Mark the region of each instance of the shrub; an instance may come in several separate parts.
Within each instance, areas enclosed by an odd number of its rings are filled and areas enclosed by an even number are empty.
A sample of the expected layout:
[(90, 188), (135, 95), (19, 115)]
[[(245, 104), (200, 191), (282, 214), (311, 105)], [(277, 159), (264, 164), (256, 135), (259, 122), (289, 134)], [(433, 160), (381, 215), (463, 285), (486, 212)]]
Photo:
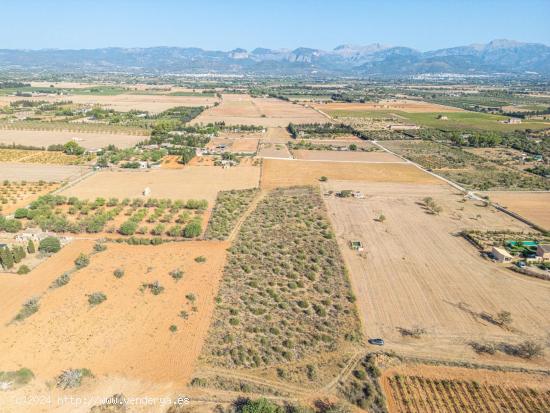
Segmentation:
[(40, 241), (39, 246), (39, 248), (38, 248), (40, 252), (49, 253), (55, 253), (57, 252), (61, 249), (61, 245), (59, 239), (55, 237), (49, 236)]
[(169, 328), (172, 333), (176, 332), (177, 330), (178, 329), (176, 325), (172, 324)]
[(29, 267), (26, 265), (21, 265), (16, 273), (21, 275), (24, 274), (28, 274), (30, 271)]
[(94, 246), (94, 251), (99, 252), (105, 251), (107, 249), (107, 245), (105, 243), (97, 242)]
[(318, 179), (322, 182), (324, 182), (328, 181), (328, 178), (326, 176), (322, 176)]
[(29, 240), (27, 246), (27, 253), (32, 254), (36, 252), (35, 246), (33, 241), (31, 240)]
[(183, 278), (183, 271), (179, 270), (181, 269), (176, 269), (174, 270), (173, 270), (169, 273), (172, 278), (177, 281)]
[(136, 222), (131, 221), (127, 221), (123, 223), (119, 229), (120, 234), (125, 235), (132, 235), (136, 232), (138, 225)]
[(69, 283), (70, 279), (70, 274), (66, 272), (53, 281), (51, 288), (58, 288), (63, 286)]
[(21, 309), (14, 319), (17, 321), (21, 321), (27, 318), (38, 311), (39, 307), (39, 298), (37, 297), (32, 297), (32, 298), (26, 301), (23, 305)]
[(193, 260), (198, 263), (202, 263), (206, 262), (207, 259), (203, 256), (198, 256)]
[(64, 371), (57, 377), (56, 384), (58, 388), (64, 389), (75, 388), (79, 387), (82, 383), (82, 379), (89, 377), (93, 377), (91, 371), (87, 369), (70, 369)]
[(196, 301), (196, 297), (193, 293), (189, 293), (185, 295), (186, 299), (192, 303), (194, 303)]
[(89, 257), (82, 253), (75, 259), (75, 261), (74, 262), (77, 269), (80, 269), (85, 267), (89, 265), (90, 262)]
[(164, 287), (158, 282), (160, 281), (155, 281), (152, 283), (146, 283), (142, 284), (142, 288), (147, 289), (149, 289), (152, 294), (154, 295), (158, 295), (162, 293), (164, 291)]
[(184, 231), (184, 237), (187, 238), (192, 238), (200, 236), (200, 235), (202, 231), (202, 227), (200, 221), (196, 220), (194, 220), (185, 226)]
[(100, 292), (95, 292), (89, 295), (88, 296), (88, 300), (89, 304), (93, 306), (98, 305), (105, 301), (107, 297), (104, 293)]
[(122, 278), (126, 272), (122, 269), (119, 268), (115, 270), (114, 273), (113, 273), (116, 278)]
[(15, 212), (14, 214), (14, 218), (19, 219), (27, 218), (28, 216), (28, 210), (25, 208), (18, 208)]

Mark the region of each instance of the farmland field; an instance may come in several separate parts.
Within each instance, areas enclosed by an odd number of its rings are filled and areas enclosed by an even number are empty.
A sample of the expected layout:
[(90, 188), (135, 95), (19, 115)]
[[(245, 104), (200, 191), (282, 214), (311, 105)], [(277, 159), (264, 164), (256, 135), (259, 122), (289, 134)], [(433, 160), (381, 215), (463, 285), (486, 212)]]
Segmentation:
[(90, 172), (90, 168), (85, 166), (65, 165), (32, 164), (5, 162), (0, 162), (0, 176), (2, 180), (17, 181), (38, 181), (42, 180), (50, 182), (51, 181), (58, 182), (76, 178)]
[(4, 181), (0, 183), (0, 214), (8, 214), (13, 212), (18, 208), (26, 205), (39, 196), (54, 190), (58, 185), (52, 182), (51, 183), (42, 181), (40, 182), (16, 182)]
[(220, 122), (224, 122), (228, 125), (237, 125), (241, 124), (256, 125), (270, 127), (286, 127), (290, 122), (297, 123), (328, 122), (327, 118), (310, 108), (280, 100), (271, 98), (254, 98), (248, 95), (234, 94), (225, 94), (220, 105), (209, 109), (205, 111), (191, 122), (192, 124)]
[(411, 413), (444, 412), (451, 411), (469, 413), (513, 412), (522, 413), (540, 413), (547, 412), (550, 408), (550, 387), (547, 376), (537, 374), (502, 372), (497, 372), (480, 369), (468, 369), (452, 367), (437, 367), (421, 365), (409, 365), (390, 369), (384, 373), (382, 381), (388, 397), (389, 413)]
[(493, 191), (484, 193), (489, 196), (490, 200), (510, 210), (531, 221), (545, 229), (550, 230), (550, 192), (517, 192)]
[(46, 164), (69, 165), (75, 165), (84, 164), (85, 158), (74, 155), (68, 155), (62, 152), (56, 151), (19, 150), (15, 149), (6, 149), (0, 148), (0, 162), (12, 162), (25, 163)]
[(61, 195), (70, 196), (87, 199), (94, 199), (98, 197), (136, 198), (141, 197), (145, 188), (151, 188), (150, 197), (174, 199), (206, 199), (210, 205), (214, 205), (217, 194), (219, 190), (244, 189), (257, 187), (260, 173), (260, 167), (236, 167), (225, 169), (218, 167), (208, 167), (192, 166), (181, 169), (164, 169), (145, 171), (102, 171), (61, 192)]
[(296, 159), (307, 160), (325, 161), (358, 162), (391, 162), (397, 162), (401, 163), (405, 162), (400, 158), (386, 152), (373, 152), (351, 151), (336, 151), (314, 150), (293, 150), (292, 153)]
[[(91, 256), (89, 266), (74, 272), (68, 284), (53, 289), (49, 288), (57, 277), (71, 268), (78, 253), (90, 253), (93, 245), (88, 241), (75, 241), (25, 277), (0, 276), (0, 298), (3, 304), (0, 310), (0, 364), (8, 370), (23, 365), (30, 365), (35, 375), (44, 380), (51, 380), (64, 369), (86, 366), (96, 375), (129, 376), (153, 382), (187, 381), (190, 377), (207, 331), (228, 245), (220, 242), (200, 242), (170, 243), (153, 247), (107, 244), (107, 250)], [(5, 326), (14, 316), (23, 302), (33, 296), (40, 296), (40, 307), (37, 313), (19, 323)], [(99, 290), (105, 294), (106, 301), (93, 307), (89, 304), (87, 295)], [(143, 284), (156, 282), (165, 288), (157, 296), (143, 288)], [(178, 281), (169, 274), (176, 269), (182, 270), (183, 278)], [(207, 263), (196, 262), (195, 257), (203, 256)], [(122, 277), (113, 275), (118, 268), (124, 272)], [(178, 329), (171, 332), (170, 325), (175, 325)]]
[[(344, 107), (341, 109), (335, 109), (327, 112), (338, 120), (356, 119), (385, 119), (385, 124), (408, 122), (423, 127), (433, 128), (446, 130), (465, 129), (471, 129), (488, 130), (504, 132), (511, 132), (516, 130), (535, 129), (543, 129), (550, 128), (550, 122), (536, 121), (525, 121), (519, 124), (506, 124), (498, 122), (509, 118), (505, 116), (488, 114), (484, 113), (465, 111), (451, 111), (441, 110), (437, 111), (433, 110), (429, 112), (423, 111), (415, 111), (397, 110), (365, 108), (365, 110), (347, 109)], [(439, 119), (441, 113), (448, 119)]]
[[(469, 342), (479, 340), (495, 343), (517, 343), (524, 339), (544, 343), (546, 333), (550, 327), (550, 321), (546, 315), (550, 308), (550, 284), (545, 281), (521, 277), (480, 257), (476, 249), (457, 234), (463, 229), (531, 231), (529, 227), (502, 213), (473, 201), (463, 201), (463, 195), (454, 193), (450, 187), (443, 185), (345, 182), (329, 181), (322, 185), (323, 191), (348, 189), (361, 191), (365, 195), (364, 199), (325, 197), (331, 219), (350, 274), (366, 337), (384, 337), (387, 348), (403, 353), (433, 357), (518, 363), (525, 360), (498, 353), (494, 356), (479, 355), (470, 348)], [(512, 328), (506, 329), (482, 319), (483, 314), (495, 314), (503, 310), (511, 312), (513, 320)], [(423, 206), (423, 198), (430, 196), (443, 210), (439, 215), (430, 214)], [(348, 248), (351, 240), (359, 240), (365, 245), (365, 252), (359, 253)], [(404, 332), (416, 328), (424, 329), (426, 334), (414, 339)], [(534, 363), (549, 366), (548, 358), (539, 358)]]
[(344, 162), (284, 160), (266, 159), (263, 163), (261, 188), (272, 188), (280, 186), (309, 185), (314, 185), (318, 184), (320, 177), (325, 175), (329, 180), (343, 180), (377, 182), (397, 182), (422, 183), (439, 183), (439, 180), (410, 164), (372, 164), (356, 162)]
[(330, 103), (318, 105), (313, 105), (318, 109), (324, 112), (339, 111), (361, 112), (368, 111), (400, 111), (410, 113), (439, 112), (459, 112), (462, 110), (457, 108), (424, 102), (423, 101), (401, 100), (386, 100), (376, 103)]
[[(30, 100), (54, 102), (71, 100), (73, 103), (80, 104), (99, 105), (122, 112), (127, 112), (133, 110), (141, 110), (153, 113), (159, 113), (173, 107), (182, 106), (207, 106), (212, 105), (219, 99), (215, 97), (201, 96), (175, 96), (150, 94), (128, 94), (106, 95), (95, 95), (74, 94), (57, 96), (53, 95), (26, 98)], [(7, 104), (21, 99), (21, 97), (13, 96), (0, 96), (0, 104)]]
[(0, 143), (8, 145), (12, 144), (39, 147), (45, 147), (56, 144), (64, 144), (73, 140), (86, 149), (102, 148), (112, 144), (119, 148), (128, 148), (147, 138), (144, 136), (128, 134), (108, 133), (56, 131), (28, 130), (0, 130)]

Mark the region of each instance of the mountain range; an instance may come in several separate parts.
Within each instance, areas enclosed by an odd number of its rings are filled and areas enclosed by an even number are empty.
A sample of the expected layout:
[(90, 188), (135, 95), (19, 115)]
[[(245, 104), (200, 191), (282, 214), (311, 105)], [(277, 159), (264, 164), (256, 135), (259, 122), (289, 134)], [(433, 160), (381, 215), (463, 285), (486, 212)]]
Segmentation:
[(410, 48), (376, 43), (364, 46), (350, 45), (341, 45), (330, 51), (303, 47), (292, 50), (259, 48), (250, 51), (240, 48), (229, 51), (211, 51), (198, 48), (164, 47), (136, 48), (108, 48), (71, 50), (53, 49), (32, 50), (10, 49), (0, 49), (0, 69), (41, 70), (94, 73), (98, 72), (185, 73), (288, 75), (303, 75), (402, 76), (449, 73), (472, 75), (523, 74), (550, 76), (550, 47), (536, 43), (525, 43), (502, 39), (483, 44), (474, 44), (423, 52)]

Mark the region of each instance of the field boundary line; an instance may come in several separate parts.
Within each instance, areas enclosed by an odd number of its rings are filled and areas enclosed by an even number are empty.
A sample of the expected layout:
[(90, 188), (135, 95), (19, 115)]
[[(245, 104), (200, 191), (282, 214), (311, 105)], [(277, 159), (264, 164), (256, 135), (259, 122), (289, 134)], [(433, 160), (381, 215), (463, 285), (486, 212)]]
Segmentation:
[(263, 159), (282, 160), (292, 161), (305, 162), (312, 162), (344, 163), (367, 164), (407, 164), (412, 162), (398, 161), (357, 161), (335, 160), (326, 160), (304, 159), (291, 158), (269, 157), (263, 157)]

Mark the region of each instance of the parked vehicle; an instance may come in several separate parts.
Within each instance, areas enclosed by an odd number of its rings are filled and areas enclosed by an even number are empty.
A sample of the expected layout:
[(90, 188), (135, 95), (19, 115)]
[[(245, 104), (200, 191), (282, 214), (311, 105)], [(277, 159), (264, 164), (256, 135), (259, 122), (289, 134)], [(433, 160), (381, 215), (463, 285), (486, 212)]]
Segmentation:
[(368, 340), (368, 343), (374, 345), (383, 346), (384, 344), (384, 340), (380, 338), (373, 338)]

